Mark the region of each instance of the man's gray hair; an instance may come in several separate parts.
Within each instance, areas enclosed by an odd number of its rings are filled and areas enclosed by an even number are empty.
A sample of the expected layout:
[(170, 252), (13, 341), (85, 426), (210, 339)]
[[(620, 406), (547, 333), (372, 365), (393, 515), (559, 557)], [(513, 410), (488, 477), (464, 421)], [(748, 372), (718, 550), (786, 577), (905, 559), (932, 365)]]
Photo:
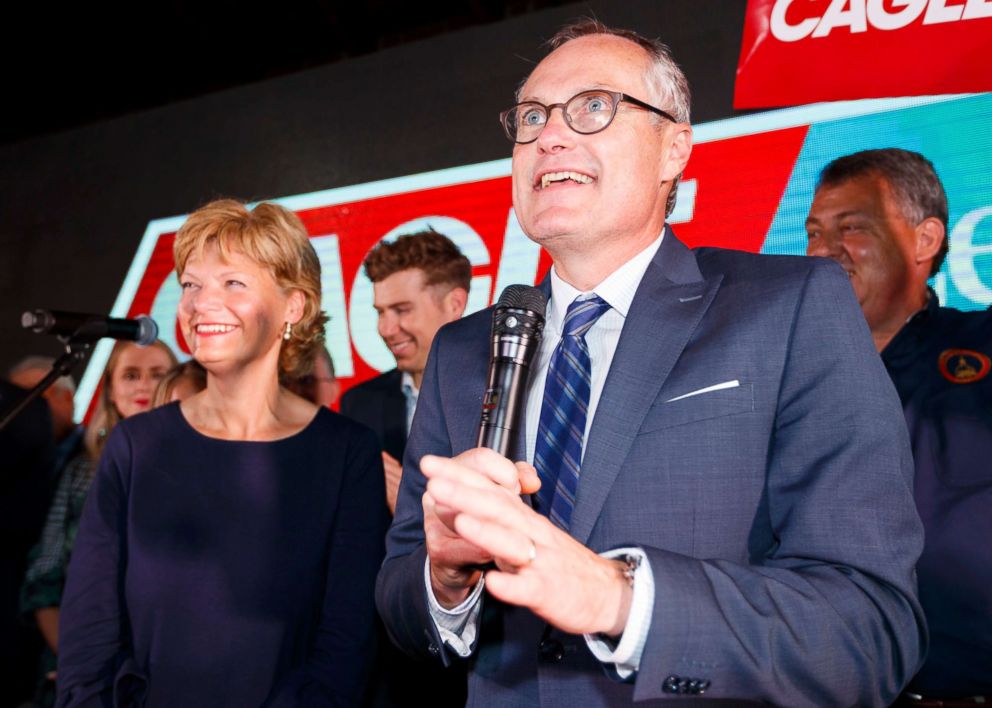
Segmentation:
[[(23, 358), (14, 365), (8, 372), (8, 377), (12, 378), (22, 372), (33, 370), (50, 371), (56, 362), (53, 357), (35, 355), (30, 355)], [(53, 384), (53, 386), (58, 386), (68, 391), (69, 393), (74, 394), (76, 390), (75, 383), (71, 376), (66, 375), (58, 378)]]
[[(647, 52), (651, 61), (645, 80), (651, 95), (641, 98), (671, 114), (679, 122), (690, 123), (691, 94), (686, 77), (672, 56), (669, 47), (657, 39), (650, 39), (632, 30), (612, 28), (595, 19), (586, 18), (562, 27), (547, 43), (552, 51), (575, 39), (596, 34), (620, 37), (636, 44)], [(680, 175), (674, 179), (666, 204), (666, 216), (671, 214), (675, 206)], [(655, 121), (660, 122), (665, 119), (652, 114)]]
[(886, 148), (861, 151), (835, 159), (824, 168), (819, 177), (816, 188), (837, 186), (852, 179), (870, 175), (879, 175), (888, 182), (897, 200), (904, 219), (914, 226), (931, 217), (937, 218), (945, 227), (945, 239), (931, 266), (931, 277), (940, 270), (949, 248), (947, 233), (949, 213), (946, 193), (933, 165), (926, 157), (919, 153), (898, 148)]

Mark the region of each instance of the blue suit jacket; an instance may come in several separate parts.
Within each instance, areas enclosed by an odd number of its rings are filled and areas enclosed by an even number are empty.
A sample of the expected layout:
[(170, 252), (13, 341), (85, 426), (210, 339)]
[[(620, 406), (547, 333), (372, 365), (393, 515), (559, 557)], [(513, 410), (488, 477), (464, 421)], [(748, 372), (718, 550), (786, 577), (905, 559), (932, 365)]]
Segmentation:
[[(883, 705), (891, 701), (918, 666), (925, 648), (925, 626), (916, 595), (914, 567), (922, 546), (922, 531), (912, 498), (912, 462), (898, 400), (876, 352), (844, 272), (824, 259), (761, 256), (716, 249), (688, 250), (668, 231), (633, 300), (587, 441), (570, 533), (596, 552), (632, 544), (646, 549), (657, 585), (650, 631), (638, 673), (630, 684), (612, 680), (578, 637), (551, 630), (530, 612), (486, 598), (470, 683), (470, 704), (492, 706), (583, 706), (680, 699), (670, 688), (692, 678), (711, 682), (703, 698), (767, 701), (787, 705)], [(416, 464), (424, 453), (454, 455), (475, 445), (488, 361), (489, 310), (444, 327), (434, 342), (407, 450), (399, 505), (377, 587), (377, 604), (394, 641), (410, 652), (454, 656), (440, 642), (427, 611), (421, 497), (426, 483)], [(740, 386), (669, 400), (732, 379)]]

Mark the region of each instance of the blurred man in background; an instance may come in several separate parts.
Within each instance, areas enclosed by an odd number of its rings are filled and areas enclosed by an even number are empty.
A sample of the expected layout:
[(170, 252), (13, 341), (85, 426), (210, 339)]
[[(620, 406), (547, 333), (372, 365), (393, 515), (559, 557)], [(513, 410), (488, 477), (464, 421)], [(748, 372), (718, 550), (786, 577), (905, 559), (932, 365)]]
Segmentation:
[(992, 311), (963, 312), (940, 306), (937, 295), (926, 283), (938, 272), (948, 251), (948, 207), (945, 191), (932, 164), (919, 153), (893, 148), (863, 151), (833, 160), (822, 172), (806, 224), (808, 235), (807, 254), (832, 258), (846, 269), (882, 360), (899, 393), (911, 437), (916, 468), (915, 499), (926, 530), (925, 548), (918, 565), (920, 598), (930, 627), (930, 650), (925, 664), (908, 688), (918, 705), (953, 705), (946, 700), (992, 697), (992, 478), (992, 366)]
[[(364, 260), (364, 268), (374, 288), (374, 306), (378, 314), (378, 332), (396, 360), (397, 367), (347, 391), (341, 399), (341, 412), (367, 425), (375, 431), (383, 448), (387, 501), (390, 513), (394, 513), (402, 472), (402, 460), (410, 427), (416, 407), (428, 354), (437, 331), (442, 326), (461, 317), (465, 309), (471, 281), (471, 264), (450, 239), (432, 230), (400, 236), (395, 241), (379, 243)], [(372, 681), (375, 688), (371, 703), (376, 707), (418, 705), (428, 694), (437, 708), (453, 708), (464, 705), (466, 696), (466, 675), (463, 667), (445, 670), (432, 664), (408, 658), (392, 645), (382, 630), (380, 652)]]
[(340, 390), (340, 384), (337, 380), (333, 362), (329, 353), (324, 346), (318, 348), (313, 363), (312, 371), (302, 376), (284, 380), (282, 384), (298, 395), (320, 406), (332, 407), (338, 398)]
[(401, 463), (420, 388), (427, 359), (435, 335), (440, 327), (461, 317), (465, 309), (471, 281), (471, 264), (450, 239), (432, 230), (398, 237), (394, 242), (382, 242), (371, 251), (364, 261), (365, 272), (373, 284), (375, 308), (378, 314), (378, 332), (396, 360), (397, 367), (351, 389), (342, 397), (341, 412), (371, 427), (379, 435), (386, 473), (387, 501), (391, 513), (395, 511), (396, 498), (402, 472)]
[[(71, 376), (61, 376), (42, 394), (50, 409), (55, 445), (55, 460), (49, 481), (54, 487), (66, 465), (82, 449), (84, 432), (83, 426), (75, 423), (74, 417), (75, 413), (74, 406), (75, 384)], [(9, 381), (22, 388), (30, 389), (39, 383), (52, 369), (55, 363), (54, 358), (42, 356), (26, 356), (9, 370)]]
[[(51, 493), (50, 477), (53, 461), (52, 417), (45, 402), (35, 399), (0, 434), (0, 707), (17, 706), (32, 695), (36, 669), (42, 645), (41, 638), (36, 628), (23, 622), (19, 610), (19, 591), (26, 567), (29, 550), (38, 539), (45, 517)], [(4, 380), (0, 380), (0, 411), (9, 410), (24, 393), (22, 389)]]

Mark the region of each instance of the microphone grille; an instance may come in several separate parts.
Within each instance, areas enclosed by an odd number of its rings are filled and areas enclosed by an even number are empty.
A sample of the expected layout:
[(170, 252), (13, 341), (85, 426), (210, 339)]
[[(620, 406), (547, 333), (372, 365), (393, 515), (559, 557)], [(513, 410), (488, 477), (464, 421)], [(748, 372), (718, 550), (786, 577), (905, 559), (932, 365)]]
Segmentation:
[(141, 346), (148, 346), (152, 344), (157, 340), (159, 331), (157, 323), (150, 317), (142, 314), (136, 318), (139, 327), (137, 337), (135, 341)]
[(547, 297), (541, 290), (535, 287), (516, 283), (505, 288), (496, 304), (497, 307), (527, 310), (543, 315), (547, 305)]

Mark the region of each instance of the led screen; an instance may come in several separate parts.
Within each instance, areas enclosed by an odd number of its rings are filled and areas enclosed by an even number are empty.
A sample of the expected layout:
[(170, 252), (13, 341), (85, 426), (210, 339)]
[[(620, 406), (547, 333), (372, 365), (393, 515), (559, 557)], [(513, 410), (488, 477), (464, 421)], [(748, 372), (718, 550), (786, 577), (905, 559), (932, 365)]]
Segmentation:
[[(932, 284), (945, 305), (968, 310), (992, 305), (992, 123), (992, 93), (966, 96), (831, 103), (754, 115), (695, 126), (695, 148), (681, 185), (676, 209), (669, 220), (679, 237), (691, 246), (712, 245), (777, 254), (803, 254), (806, 243), (804, 224), (819, 170), (832, 158), (861, 149), (894, 146), (919, 151), (933, 161), (949, 194), (951, 252)], [(468, 312), (487, 307), (509, 283), (533, 283), (543, 276), (550, 263), (548, 256), (526, 238), (513, 215), (510, 188), (510, 163), (509, 159), (278, 199), (305, 222), (323, 266), (323, 305), (330, 318), (326, 341), (344, 389), (395, 365), (390, 354), (377, 335), (371, 285), (360, 270), (363, 257), (378, 241), (430, 226), (452, 238), (474, 265)], [(180, 292), (171, 259), (172, 242), (184, 216), (150, 221), (112, 312), (115, 317), (148, 313), (159, 323), (161, 338), (183, 356), (189, 356), (174, 319)], [(112, 343), (103, 340), (94, 352), (77, 393), (77, 411), (87, 411)]]

